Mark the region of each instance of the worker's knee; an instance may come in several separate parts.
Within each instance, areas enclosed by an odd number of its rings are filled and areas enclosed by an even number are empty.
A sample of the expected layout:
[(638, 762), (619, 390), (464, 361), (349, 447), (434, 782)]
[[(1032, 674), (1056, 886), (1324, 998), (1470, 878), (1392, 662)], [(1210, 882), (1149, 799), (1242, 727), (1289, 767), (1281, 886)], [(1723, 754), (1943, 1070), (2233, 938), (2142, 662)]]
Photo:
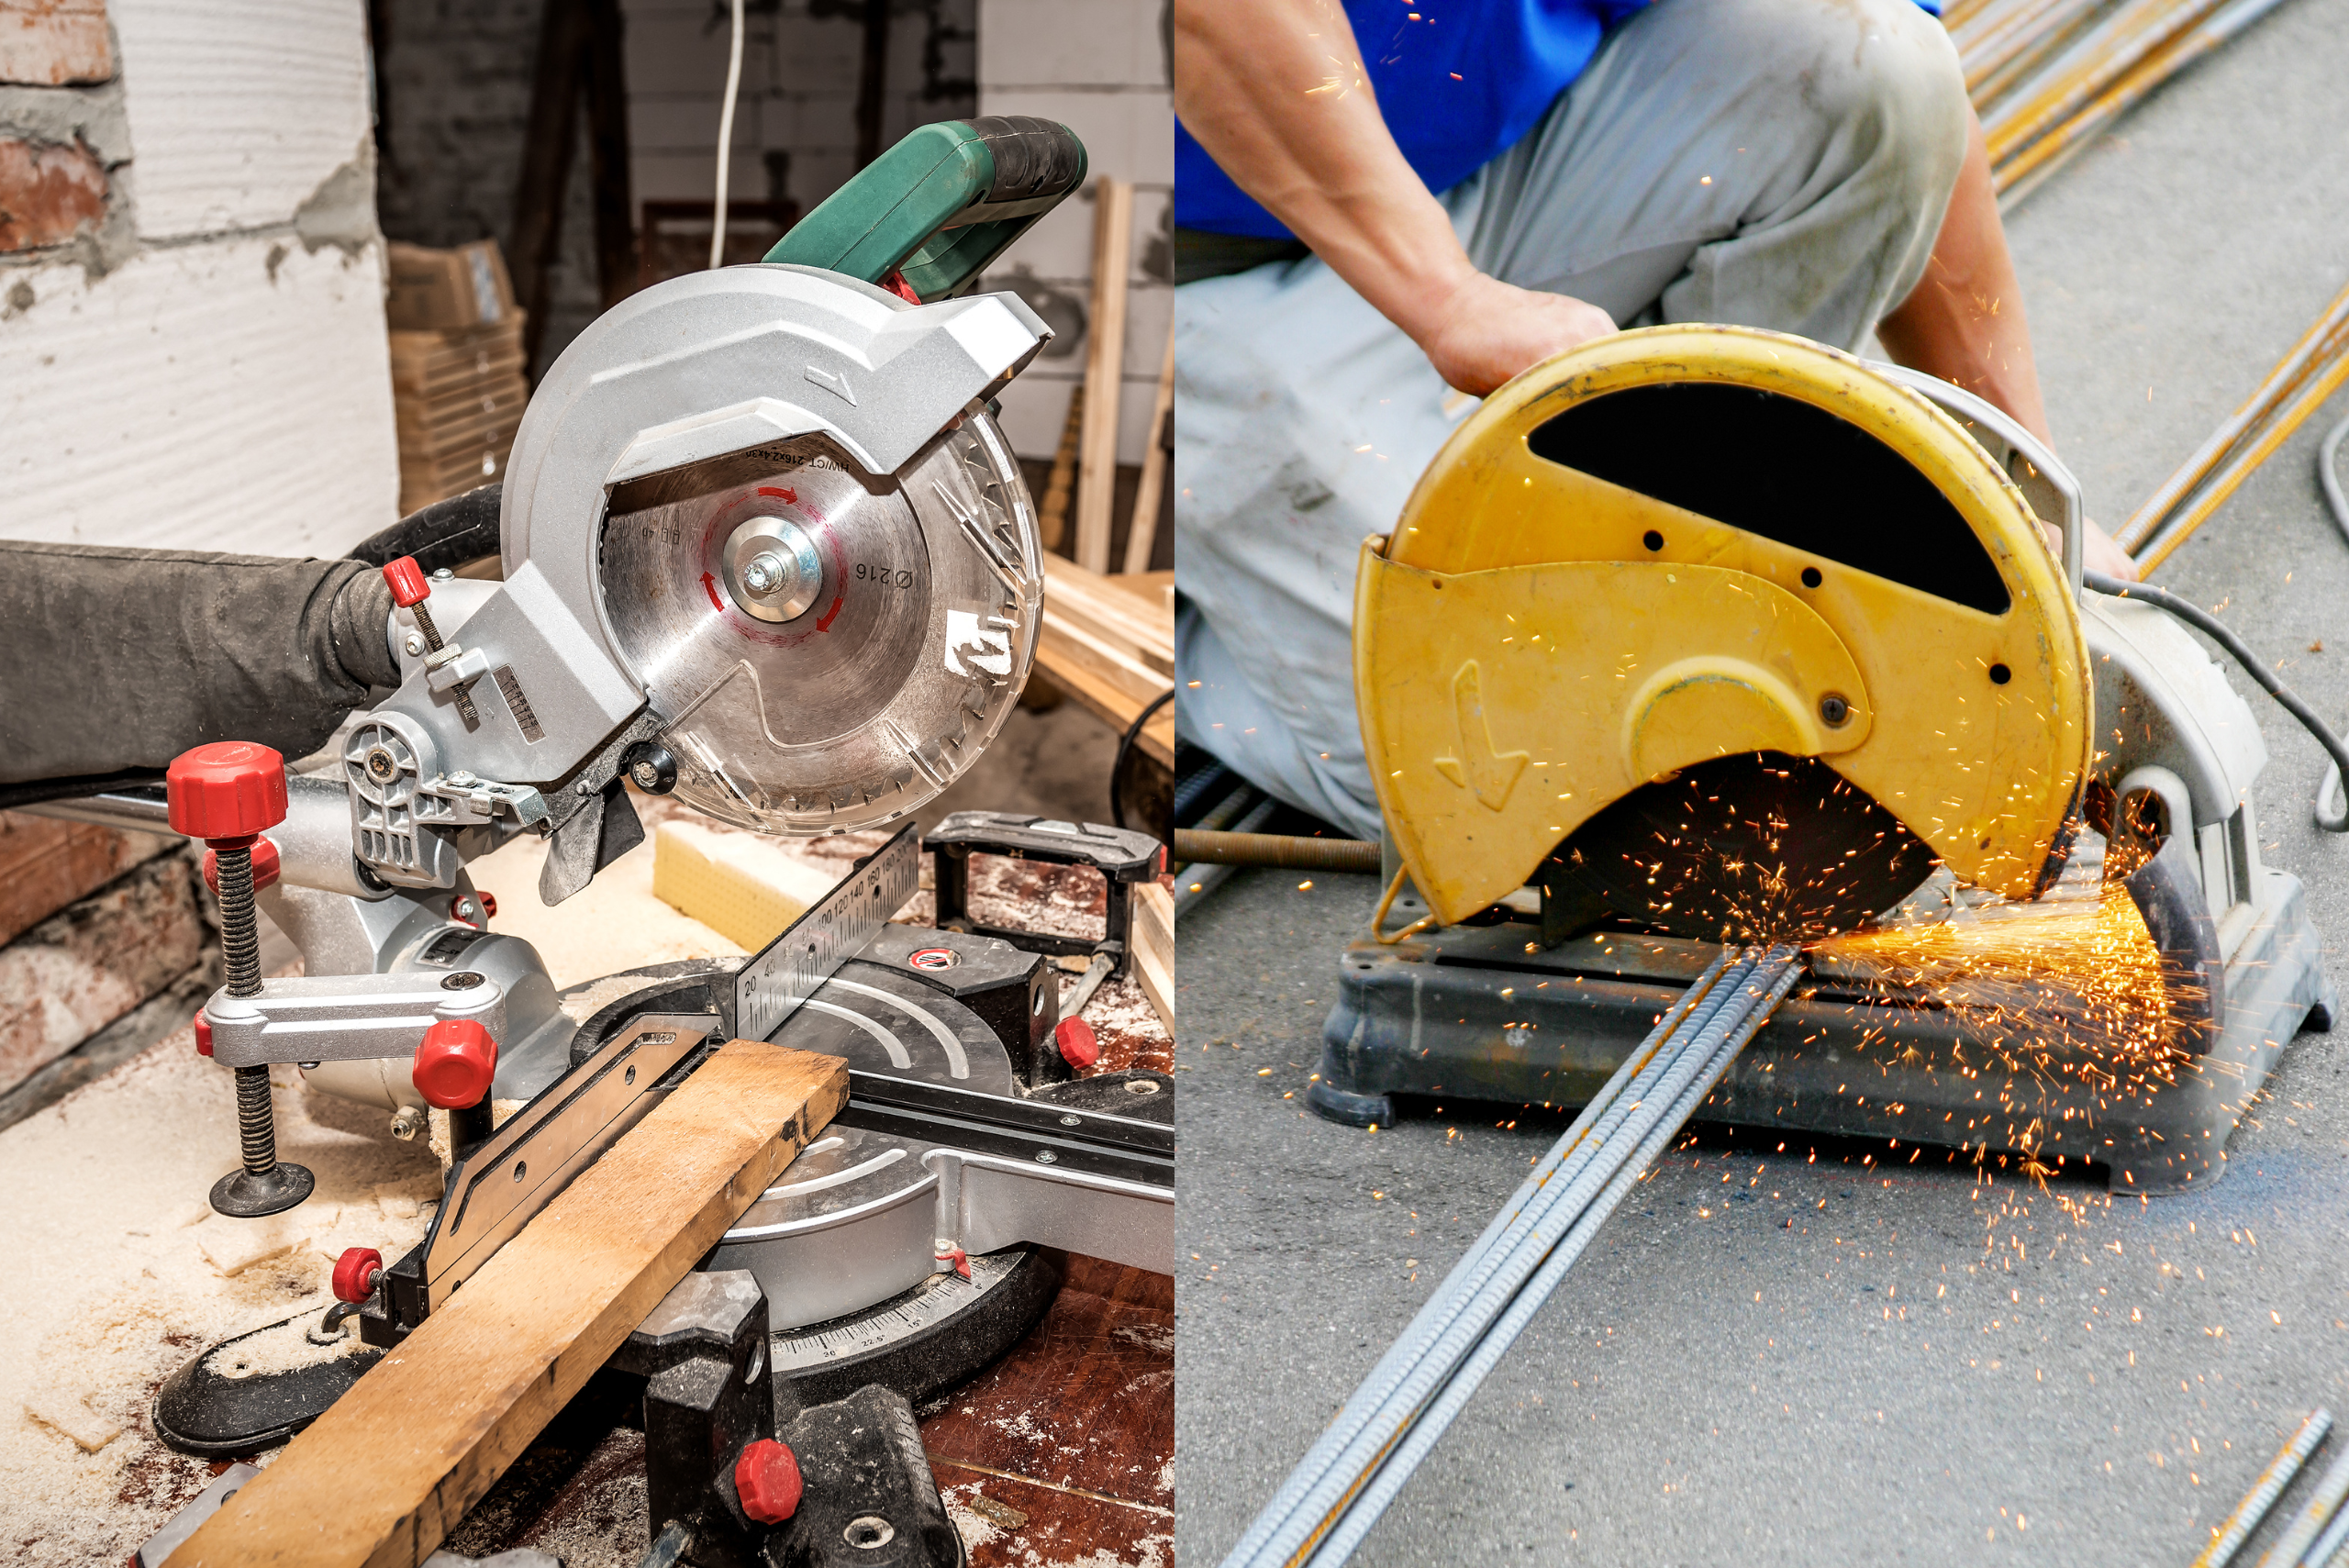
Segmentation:
[(1715, 89), (1746, 101), (1751, 123), (1787, 143), (1778, 149), (1789, 167), (1815, 172), (1866, 172), (1905, 204), (1945, 203), (1965, 145), (1967, 101), (1959, 58), (1941, 23), (1909, 0), (1663, 0), (1654, 18), (1681, 33), (1680, 63), (1696, 64), (1691, 56), (1710, 56), (1690, 79), (1710, 78)]
[(1920, 204), (1945, 205), (1965, 142), (1967, 101), (1960, 61), (1941, 23), (1909, 0), (1759, 0), (1755, 9), (1781, 23), (1792, 80), (1785, 84), (1812, 114), (1828, 142), (1892, 175), (1902, 194)]

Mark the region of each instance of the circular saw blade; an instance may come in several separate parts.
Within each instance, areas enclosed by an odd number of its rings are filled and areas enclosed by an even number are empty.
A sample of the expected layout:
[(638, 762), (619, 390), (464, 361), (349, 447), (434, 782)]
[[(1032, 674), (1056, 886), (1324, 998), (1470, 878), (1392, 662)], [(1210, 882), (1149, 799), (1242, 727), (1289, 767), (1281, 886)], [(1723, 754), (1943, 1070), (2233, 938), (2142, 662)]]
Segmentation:
[(1811, 940), (1854, 928), (1898, 904), (1929, 877), (1939, 863), (1931, 850), (1895, 816), (1818, 759), (1742, 753), (1691, 766), (1671, 779), (1651, 783), (1609, 805), (1558, 846), (1541, 868), (1544, 939), (1553, 942), (1609, 919), (1703, 940)]
[[(809, 834), (870, 827), (909, 813), (957, 777), (992, 738), (1019, 694), (1032, 658), (1041, 610), (1041, 573), (1032, 513), (1014, 460), (989, 418), (974, 415), (938, 440), (899, 475), (866, 474), (822, 437), (777, 443), (621, 488), (600, 545), (599, 581), (607, 623), (665, 723), (662, 739), (678, 761), (678, 795), (714, 817), (763, 831)], [(786, 584), (762, 599), (755, 561), (763, 550)]]

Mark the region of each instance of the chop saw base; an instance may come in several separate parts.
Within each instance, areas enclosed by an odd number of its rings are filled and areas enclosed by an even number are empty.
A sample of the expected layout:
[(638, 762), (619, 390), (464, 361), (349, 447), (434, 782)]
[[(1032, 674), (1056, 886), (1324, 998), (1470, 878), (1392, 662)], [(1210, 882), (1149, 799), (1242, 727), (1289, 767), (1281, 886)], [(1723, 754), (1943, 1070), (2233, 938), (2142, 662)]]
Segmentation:
[[(1885, 1139), (2032, 1159), (2050, 1171), (2084, 1162), (2104, 1168), (2113, 1192), (2166, 1194), (2217, 1180), (2237, 1120), (2296, 1032), (2328, 1031), (2340, 1008), (2298, 878), (2267, 869), (2254, 920), (2225, 968), (2225, 1021), (2206, 1054), (2161, 1059), (2116, 1048), (2076, 1018), (1808, 975), (1733, 1065), (1697, 1119), (1793, 1132)], [(1588, 1101), (1718, 950), (1686, 939), (1600, 932), (1542, 950), (1538, 924), (1516, 921), (1444, 929), (1397, 945), (1359, 942), (1347, 951), (1309, 1102), (1323, 1118), (1355, 1126), (1392, 1123), (1397, 1096), (1576, 1106)]]

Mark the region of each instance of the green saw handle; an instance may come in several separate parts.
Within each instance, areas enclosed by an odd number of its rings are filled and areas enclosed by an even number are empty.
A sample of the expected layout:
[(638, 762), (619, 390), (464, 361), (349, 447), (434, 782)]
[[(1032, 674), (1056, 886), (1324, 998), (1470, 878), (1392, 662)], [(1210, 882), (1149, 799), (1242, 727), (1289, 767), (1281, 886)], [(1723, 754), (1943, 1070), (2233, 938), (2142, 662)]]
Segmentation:
[(1028, 228), (1083, 183), (1087, 162), (1084, 145), (1067, 127), (1041, 118), (1014, 115), (936, 123), (915, 129), (797, 222), (763, 260), (821, 268), (880, 285), (894, 272), (925, 302), (945, 298), (966, 287)]

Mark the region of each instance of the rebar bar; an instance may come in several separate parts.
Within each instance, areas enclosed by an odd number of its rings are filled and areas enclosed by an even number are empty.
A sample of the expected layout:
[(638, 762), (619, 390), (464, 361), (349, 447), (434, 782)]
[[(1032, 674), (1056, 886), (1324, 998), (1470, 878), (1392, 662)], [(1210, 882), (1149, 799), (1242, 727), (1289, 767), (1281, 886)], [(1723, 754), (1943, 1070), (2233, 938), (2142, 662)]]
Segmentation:
[(2349, 1493), (2349, 1453), (2337, 1457), (2321, 1478), (2300, 1513), (2260, 1559), (2259, 1568), (2299, 1568)]
[(2254, 1533), (2277, 1501), (2331, 1429), (2332, 1419), (2328, 1410), (2316, 1408), (2263, 1473), (2201, 1554), (2192, 1561), (2191, 1568), (2225, 1568), (2250, 1536)]
[(2116, 542), (2135, 556), (2180, 503), (2189, 496), (2314, 375), (2320, 375), (2331, 357), (2349, 349), (2349, 342), (2335, 342), (2349, 325), (2349, 289), (2343, 291), (2238, 407), (2115, 534)]
[(1286, 835), (1176, 828), (1173, 853), (1181, 862), (1259, 866), (1377, 875), (1381, 868), (1381, 847), (1373, 841)]
[[(1552, 1157), (1473, 1246), (1224, 1562), (1228, 1568), (1341, 1562), (1475, 1386), (1581, 1251), (1622, 1194), (1682, 1126), (1794, 983), (1800, 963), (1798, 949), (1782, 947), (1715, 963), (1681, 998), (1552, 1151)], [(1485, 1350), (1499, 1324), (1520, 1300), (1525, 1306), (1499, 1343)], [(1439, 1410), (1442, 1419), (1423, 1437), (1416, 1437), (1424, 1416)], [(1368, 1496), (1380, 1498), (1365, 1518), (1361, 1511)]]
[(1706, 998), (1716, 992), (1734, 956), (1725, 949), (1673, 1004), (1637, 1049), (1630, 1053), (1449, 1273), (1264, 1508), (1224, 1561), (1230, 1565), (1251, 1562), (1411, 1365), (1432, 1337), (1450, 1307), (1469, 1288), (1488, 1255), (1552, 1184), (1573, 1152), (1586, 1142), (1592, 1130), (1616, 1102), (1645, 1074)]
[(1800, 975), (1798, 964), (1787, 961), (1761, 998), (1730, 1029), (1723, 1042), (1586, 1210), (1484, 1336), (1474, 1351), (1415, 1420), (1408, 1435), (1308, 1562), (1319, 1568), (1335, 1568), (1350, 1557), (1483, 1381), (1544, 1304), (1607, 1219), (1688, 1121)]

